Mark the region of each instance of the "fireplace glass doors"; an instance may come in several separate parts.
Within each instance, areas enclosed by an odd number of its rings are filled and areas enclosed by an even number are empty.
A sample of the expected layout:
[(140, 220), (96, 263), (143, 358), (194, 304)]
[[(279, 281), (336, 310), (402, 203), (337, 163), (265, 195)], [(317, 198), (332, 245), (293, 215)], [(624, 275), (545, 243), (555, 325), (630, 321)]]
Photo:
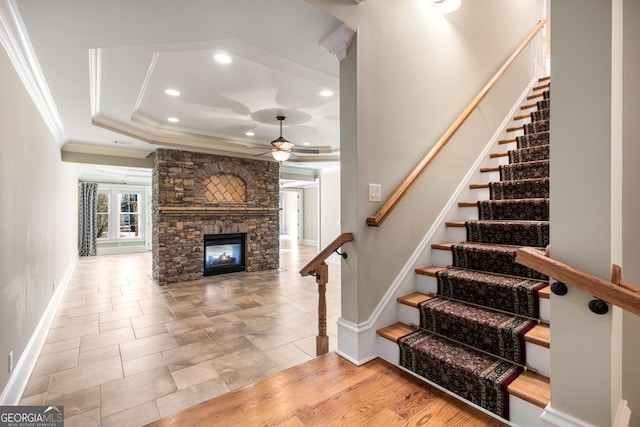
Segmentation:
[(204, 276), (228, 273), (233, 272), (245, 271), (245, 249), (246, 233), (237, 233), (235, 234), (208, 234), (204, 236)]

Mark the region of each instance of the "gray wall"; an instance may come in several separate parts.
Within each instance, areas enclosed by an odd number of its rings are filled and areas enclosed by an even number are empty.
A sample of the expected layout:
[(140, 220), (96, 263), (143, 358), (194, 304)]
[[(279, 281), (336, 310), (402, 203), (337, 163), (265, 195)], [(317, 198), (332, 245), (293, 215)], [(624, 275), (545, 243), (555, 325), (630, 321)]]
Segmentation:
[(11, 350), (17, 362), (42, 315), (54, 291), (53, 284), (60, 285), (65, 273), (77, 255), (77, 227), (78, 191), (77, 178), (71, 165), (61, 163), (60, 150), (27, 93), (4, 49), (0, 48), (0, 201), (0, 307), (0, 389), (4, 389), (9, 378), (7, 366), (8, 355)]
[(318, 243), (319, 216), (318, 193), (318, 189), (317, 185), (312, 187), (303, 187), (303, 212), (304, 218), (303, 231), (303, 235), (302, 237), (303, 243), (317, 245)]
[[(640, 120), (640, 79), (640, 53), (637, 42), (640, 38), (640, 1), (624, 1), (624, 19), (623, 66), (623, 136), (623, 189), (622, 209), (623, 215), (623, 279), (640, 287), (640, 265), (638, 261), (640, 252), (640, 221), (640, 197), (638, 197), (638, 183), (640, 183), (640, 169), (638, 165), (640, 158)], [(628, 400), (632, 413), (631, 426), (640, 427), (640, 356), (640, 317), (625, 312), (623, 319), (623, 365), (622, 380), (623, 384), (622, 397)]]
[(381, 184), (383, 201), (390, 195), (501, 66), (542, 16), (542, 0), (477, 0), (464, 2), (463, 8), (445, 17), (434, 10), (427, 1), (401, 0), (367, 0), (359, 4), (349, 0), (307, 0), (312, 4), (332, 14), (352, 28), (357, 28), (357, 38), (341, 65), (341, 153), (342, 231), (355, 233), (353, 248), (342, 268), (342, 317), (349, 322), (360, 323), (368, 319), (457, 186), (526, 85), (533, 77), (535, 66), (529, 53), (514, 65), (514, 78), (500, 83), (478, 113), (471, 117), (459, 133), (380, 228), (365, 226), (366, 217), (375, 213), (382, 204), (367, 202), (367, 183)]

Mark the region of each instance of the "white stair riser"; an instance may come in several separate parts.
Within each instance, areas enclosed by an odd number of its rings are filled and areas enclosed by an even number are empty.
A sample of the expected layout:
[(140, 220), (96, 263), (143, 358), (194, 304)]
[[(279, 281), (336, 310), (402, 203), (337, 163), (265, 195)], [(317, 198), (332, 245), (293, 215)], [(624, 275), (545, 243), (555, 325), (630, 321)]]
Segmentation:
[(451, 250), (444, 250), (434, 249), (431, 253), (431, 262), (433, 266), (446, 267), (452, 265), (453, 261), (453, 256)]
[(474, 189), (470, 190), (471, 200), (469, 201), (489, 200), (490, 198), (490, 192), (488, 188), (481, 188), (479, 189)]
[(445, 238), (447, 242), (462, 242), (466, 240), (466, 227), (455, 227), (447, 226), (446, 231)]
[(550, 349), (545, 347), (528, 342), (526, 342), (525, 345), (526, 359), (529, 366), (536, 369), (537, 373), (546, 377), (551, 377), (550, 358)]
[(521, 427), (540, 427), (544, 425), (540, 418), (544, 410), (544, 409), (517, 397), (509, 394), (509, 412), (511, 425)]
[(399, 321), (403, 323), (408, 325), (417, 327), (419, 326), (420, 318), (419, 309), (400, 303), (398, 305), (398, 315)]
[(378, 353), (379, 357), (392, 364), (399, 367), (399, 353), (399, 346), (394, 342), (378, 335), (377, 338), (377, 345)]
[(459, 207), (458, 211), (458, 215), (457, 217), (461, 221), (473, 220), (477, 220), (478, 218), (478, 210), (477, 206), (473, 206), (475, 207)]
[(416, 275), (416, 291), (426, 294), (433, 294), (437, 293), (437, 280), (435, 277), (429, 276), (420, 275)]
[(539, 317), (542, 319), (549, 321), (551, 320), (550, 307), (550, 300), (548, 299), (543, 298), (539, 298)]
[(500, 174), (497, 170), (492, 172), (484, 172), (481, 174), (481, 178), (483, 182), (495, 182), (500, 181)]
[[(490, 166), (496, 166), (505, 165), (509, 163), (509, 157), (507, 156), (502, 156), (500, 157), (496, 157), (491, 159)], [(504, 151), (508, 151), (506, 148)]]

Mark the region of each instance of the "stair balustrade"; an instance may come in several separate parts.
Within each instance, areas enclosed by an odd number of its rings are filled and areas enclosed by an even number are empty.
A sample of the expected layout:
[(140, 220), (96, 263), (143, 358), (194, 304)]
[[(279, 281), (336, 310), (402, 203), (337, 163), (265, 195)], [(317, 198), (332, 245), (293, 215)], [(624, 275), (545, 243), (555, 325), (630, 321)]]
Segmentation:
[(546, 19), (541, 19), (534, 28), (512, 54), (498, 71), (447, 130), (443, 135), (400, 185), (383, 205), (375, 215), (367, 217), (366, 222), (368, 226), (374, 226), (379, 227), (409, 190), (456, 133), (463, 124), (501, 77), (520, 54), (529, 44), (546, 23)]
[[(611, 303), (640, 317), (640, 289), (622, 280), (622, 270), (620, 266), (613, 264), (611, 283), (607, 281), (558, 261), (551, 258), (535, 248), (527, 247), (518, 249), (515, 261), (523, 265), (555, 279), (559, 283), (573, 287), (588, 293), (596, 298), (589, 302), (589, 307), (595, 314), (605, 314), (608, 310), (606, 303)], [(567, 293), (567, 289), (561, 285), (556, 287), (560, 292), (556, 292), (552, 284), (552, 291), (558, 295), (563, 295)]]
[(315, 276), (318, 287), (319, 300), (318, 301), (318, 335), (316, 338), (316, 355), (319, 356), (328, 352), (329, 344), (327, 333), (326, 294), (326, 286), (329, 280), (328, 273), (328, 266), (325, 261), (334, 252), (341, 256), (344, 260), (348, 257), (346, 252), (338, 252), (339, 248), (346, 243), (353, 241), (353, 234), (349, 232), (341, 234), (307, 264), (300, 271), (301, 276)]

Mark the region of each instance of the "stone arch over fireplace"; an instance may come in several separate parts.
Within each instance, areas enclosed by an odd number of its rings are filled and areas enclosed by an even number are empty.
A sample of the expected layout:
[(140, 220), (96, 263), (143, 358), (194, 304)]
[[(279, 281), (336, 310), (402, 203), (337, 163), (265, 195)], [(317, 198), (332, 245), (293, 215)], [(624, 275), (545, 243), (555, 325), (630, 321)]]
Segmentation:
[(196, 201), (204, 204), (213, 203), (245, 203), (249, 200), (252, 200), (252, 196), (255, 192), (255, 182), (251, 173), (238, 162), (219, 161), (221, 162), (210, 163), (196, 171)]
[(205, 203), (209, 202), (212, 203), (226, 202), (233, 203), (246, 203), (246, 185), (244, 181), (236, 175), (225, 173), (218, 173), (204, 180), (203, 184), (204, 188), (204, 195)]

